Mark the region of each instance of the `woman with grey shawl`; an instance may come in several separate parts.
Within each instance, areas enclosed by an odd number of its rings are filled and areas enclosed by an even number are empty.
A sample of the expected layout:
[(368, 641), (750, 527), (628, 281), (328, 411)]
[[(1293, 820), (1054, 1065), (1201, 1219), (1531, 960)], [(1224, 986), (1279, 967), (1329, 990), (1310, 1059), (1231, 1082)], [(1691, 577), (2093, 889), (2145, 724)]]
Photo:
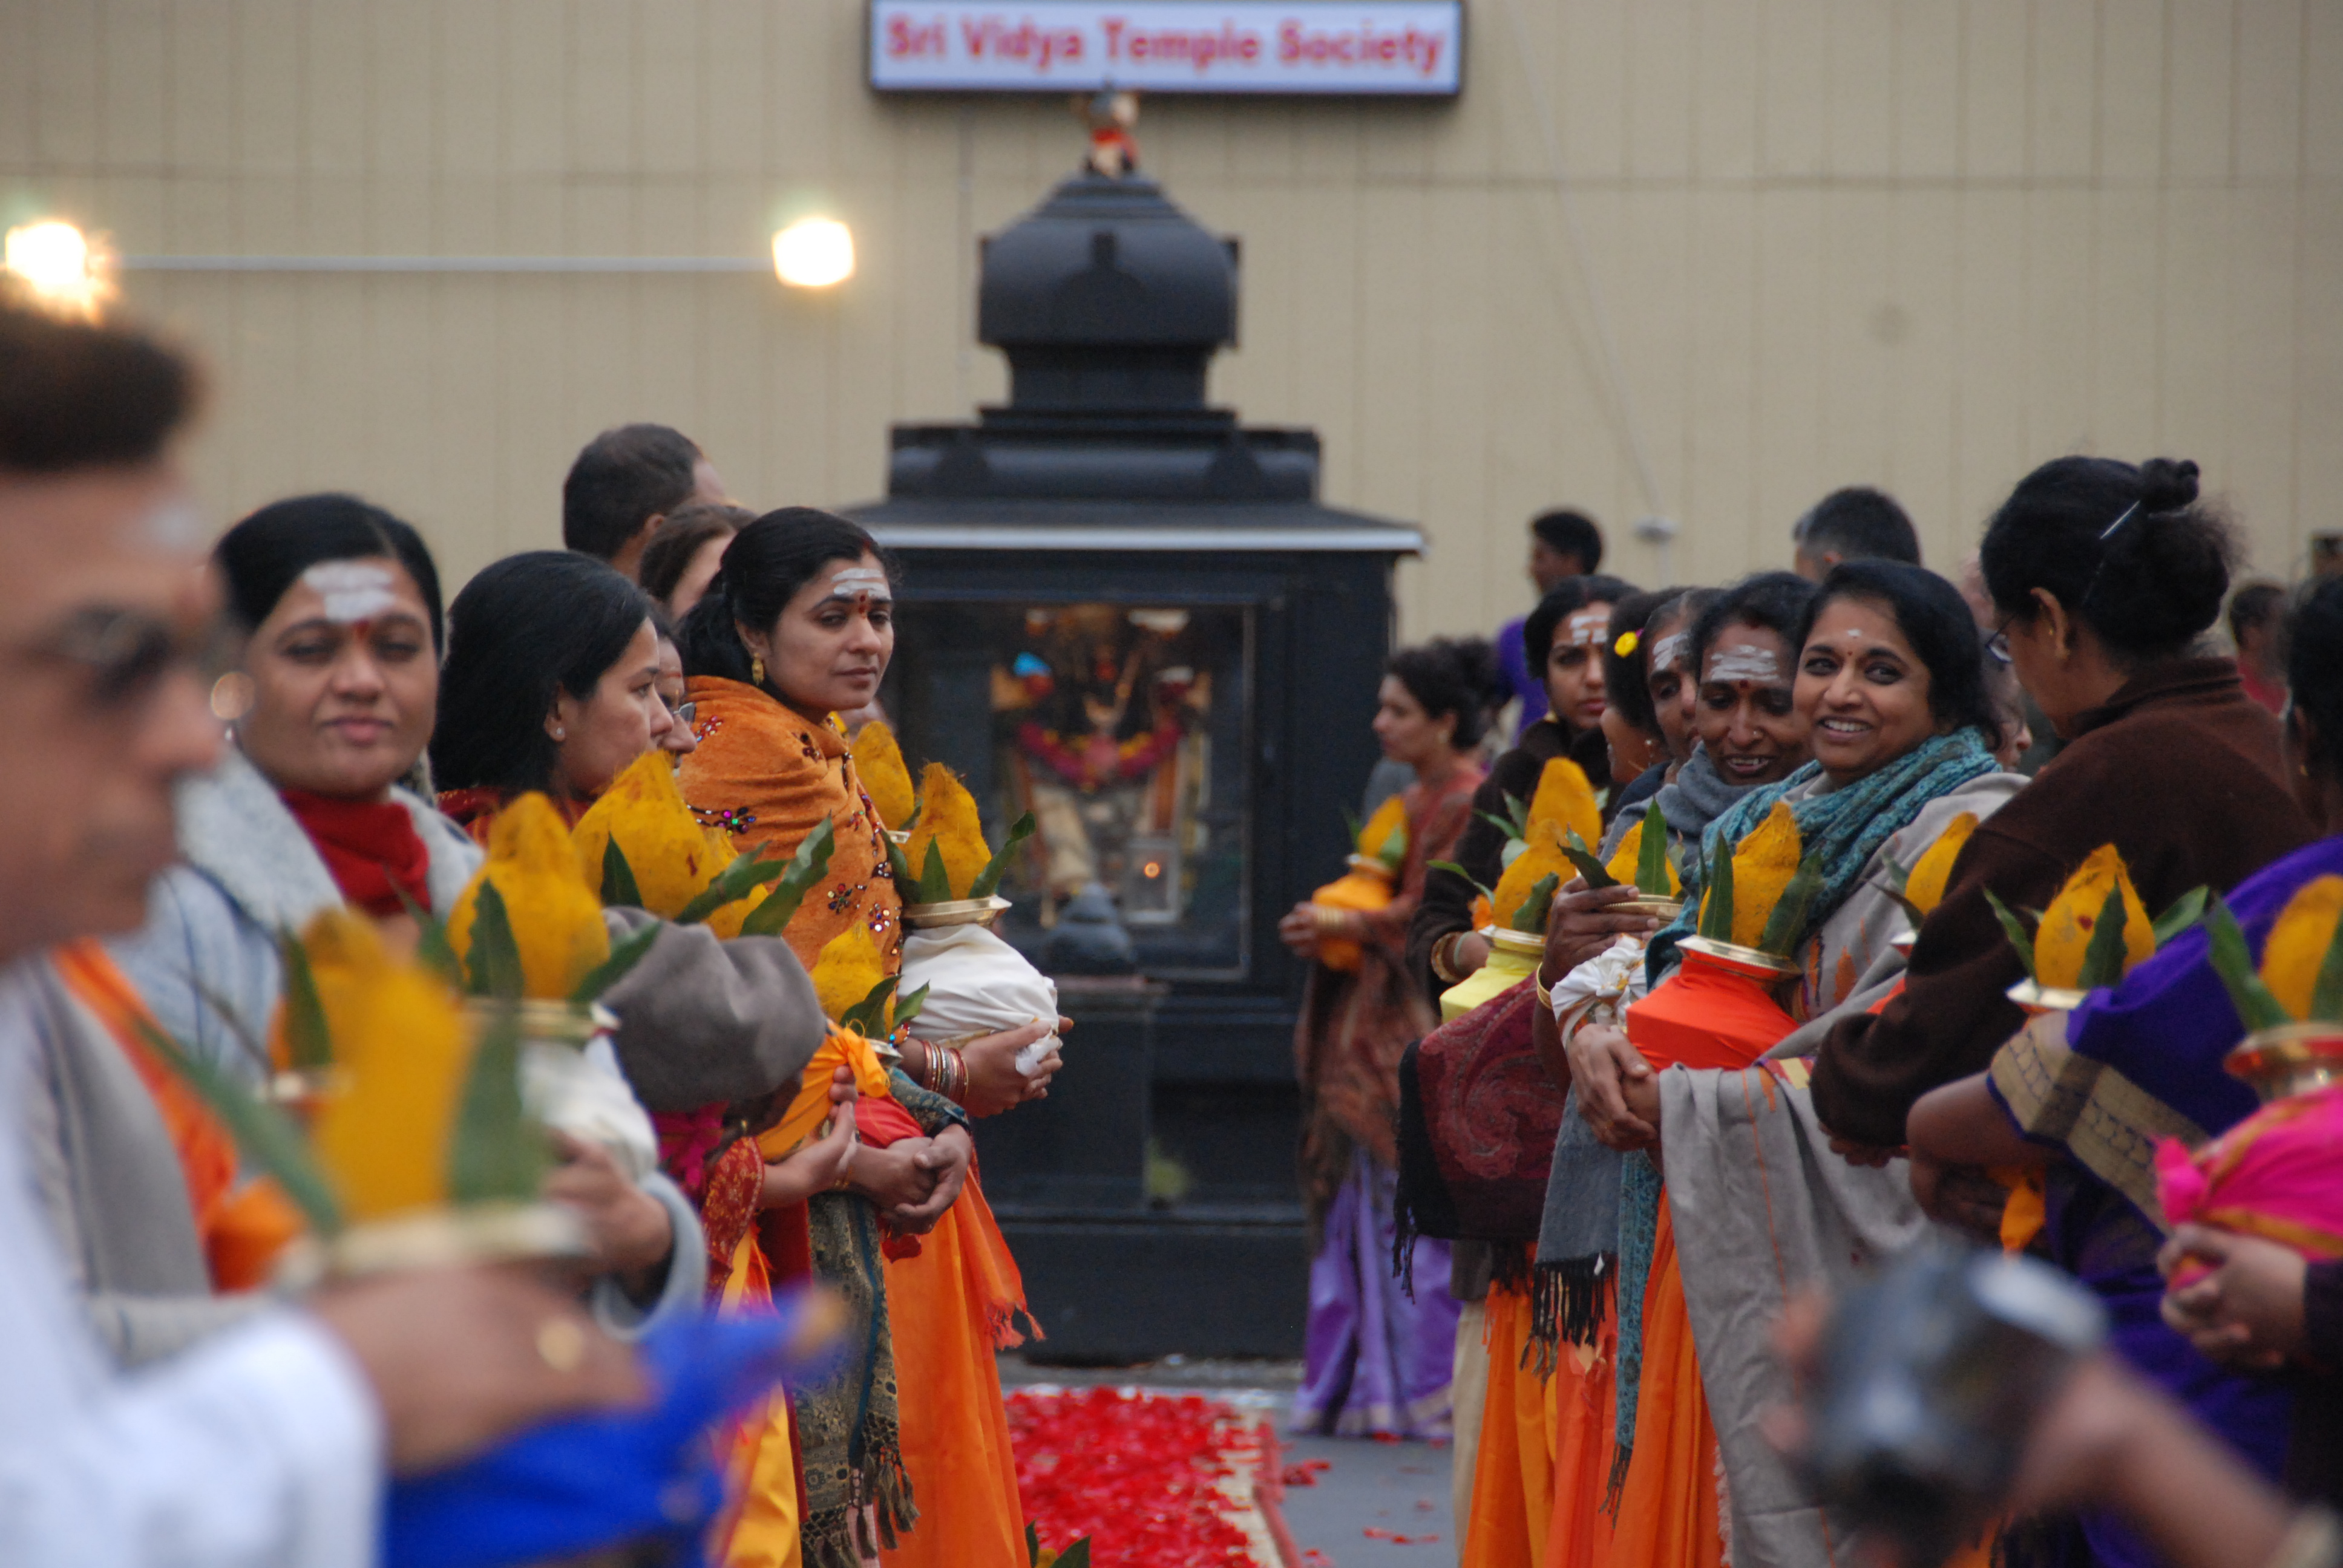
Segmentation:
[[(1900, 1168), (1867, 1169), (1829, 1158), (1805, 1089), (1802, 1058), (1834, 1017), (1874, 1005), (1899, 979), (1902, 960), (1890, 944), (1909, 924), (1885, 890), (1890, 865), (1909, 867), (1959, 815), (1990, 816), (2025, 783), (1994, 762), (1998, 726), (1984, 683), (1977, 628), (1952, 586), (1917, 568), (1868, 560), (1838, 567), (1812, 600), (1800, 635), (1794, 707), (1809, 719), (1815, 761), (1776, 785), (1753, 791), (1712, 822), (1686, 869), (1686, 910), (1696, 910), (1705, 857), (1740, 843), (1777, 803), (1788, 805), (1821, 883), (1791, 951), (1801, 967), (1790, 1009), (1802, 1026), (1750, 1069), (1652, 1071), (1618, 1026), (1580, 1027), (1567, 1047), (1582, 1118), (1605, 1146), (1627, 1152), (1619, 1190), (1618, 1473), (1626, 1479), (1619, 1529), (1628, 1530), (1640, 1488), (1629, 1473), (1633, 1453), (1664, 1465), (1671, 1456), (1648, 1440), (1668, 1413), (1638, 1407), (1643, 1291), (1659, 1198), (1665, 1196), (1698, 1364), (1697, 1389), (1677, 1389), (1678, 1405), (1704, 1391), (1730, 1496), (1718, 1524), (1741, 1568), (1824, 1561), (1829, 1532), (1820, 1513), (1780, 1467), (1755, 1428), (1758, 1410), (1790, 1392), (1765, 1342), (1768, 1328), (1790, 1292), (1813, 1282), (1840, 1284), (1859, 1263), (1907, 1245), (1923, 1224)], [(1653, 937), (1645, 962), (1650, 984), (1672, 973), (1688, 916)]]

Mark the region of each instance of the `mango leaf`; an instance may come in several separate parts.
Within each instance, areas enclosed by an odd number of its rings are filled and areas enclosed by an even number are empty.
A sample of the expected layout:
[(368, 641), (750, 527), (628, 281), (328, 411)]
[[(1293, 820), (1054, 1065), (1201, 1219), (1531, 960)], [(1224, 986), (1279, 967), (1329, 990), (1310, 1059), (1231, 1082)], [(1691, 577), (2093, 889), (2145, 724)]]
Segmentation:
[(889, 1032), (886, 1021), (886, 1006), (899, 981), (900, 976), (890, 976), (881, 980), (861, 1001), (848, 1009), (840, 1021), (841, 1027), (856, 1030), (872, 1039), (881, 1038)]
[(1720, 842), (1712, 858), (1708, 890), (1698, 918), (1698, 934), (1702, 937), (1728, 943), (1732, 941), (1734, 926), (1734, 881), (1732, 854), (1733, 847), (1720, 836)]
[(1556, 873), (1549, 872), (1539, 878), (1532, 887), (1513, 918), (1511, 928), (1517, 931), (1543, 935), (1560, 879)]
[[(1916, 933), (1926, 918), (1917, 905), (1901, 891), (1902, 882), (1891, 883), (1884, 878), (1872, 883), (1871, 887), (1895, 902), (1905, 913)], [(1890, 873), (1904, 869), (1895, 867), (1890, 861)]]
[(574, 1003), (584, 1004), (594, 1002), (634, 968), (656, 943), (664, 922), (653, 920), (617, 941), (608, 958), (583, 976), (568, 999)]
[(923, 904), (950, 901), (952, 898), (948, 871), (939, 839), (930, 839), (918, 879), (916, 902)]
[(448, 939), (447, 924), (401, 890), (396, 890), (407, 913), (418, 928), (418, 940), (416, 956), (419, 961), (442, 978), (453, 990), (462, 990), (466, 984), (464, 967)]
[(2339, 923), (2315, 981), (2309, 1013), (2310, 1019), (2327, 1021), (2343, 1020), (2343, 921)]
[(755, 889), (780, 872), (788, 862), (781, 859), (763, 858), (761, 849), (753, 849), (738, 856), (703, 891), (687, 903), (675, 918), (676, 924), (702, 923), (721, 908), (749, 895)]
[[(2202, 920), (2208, 934), (2208, 958), (2227, 991), (2240, 1020), (2248, 1033), (2277, 1027), (2291, 1020), (2258, 974), (2245, 936), (2223, 898), (2211, 894)], [(2322, 965), (2322, 981), (2328, 966)]]
[(2210, 890), (2201, 885), (2182, 895), (2152, 922), (2155, 944), (2158, 950), (2184, 932), (2200, 923)]
[(923, 984), (906, 996), (899, 998), (895, 1006), (895, 1024), (899, 1029), (909, 1024), (920, 1013), (931, 989), (930, 985)]
[(1041, 1550), (1036, 1523), (1029, 1520), (1026, 1526), (1026, 1543), (1028, 1554), (1028, 1568), (1039, 1568), (1039, 1560)]
[(1909, 878), (1914, 868), (1904, 866), (1890, 857), (1885, 859), (1885, 890), (1899, 894), (1907, 887)]
[(1564, 854), (1577, 869), (1589, 890), (1608, 888), (1621, 885), (1599, 859), (1577, 842), (1577, 836), (1574, 833), (1569, 836), (1574, 841), (1564, 849)]
[(1650, 896), (1664, 898), (1672, 894), (1668, 866), (1669, 837), (1664, 815), (1655, 798), (1647, 809), (1644, 819), (1635, 881), (1638, 891)]
[(1480, 819), (1498, 829), (1505, 837), (1508, 841), (1523, 841), (1525, 837), (1524, 831), (1515, 820), (1484, 810), (1479, 810), (1474, 813)]
[(1058, 1554), (1051, 1568), (1091, 1568), (1091, 1537), (1084, 1536), (1072, 1543)]
[(1513, 837), (1526, 839), (1529, 828), (1530, 801), (1525, 798), (1506, 793), (1503, 798), (1507, 810), (1513, 822), (1512, 833)]
[[(1033, 813), (1027, 811), (1010, 829), (1008, 839), (993, 855), (971, 884), (969, 897), (973, 900), (985, 899), (994, 896), (1016, 848), (1035, 834), (1037, 824)], [(1355, 833), (1352, 841), (1356, 842)]]
[(521, 997), (524, 988), (522, 965), (506, 903), (492, 881), (483, 879), (477, 898), (469, 958), (468, 990), (471, 995), (510, 1000)]
[(889, 833), (885, 838), (889, 867), (900, 893), (906, 895), (916, 888), (917, 879), (910, 868), (903, 844)]
[(1821, 879), (1819, 858), (1804, 859), (1779, 898), (1758, 940), (1761, 951), (1786, 958), (1804, 933), (1807, 912), (1817, 894)]
[(2032, 938), (2019, 920), (1990, 889), (1986, 889), (1985, 895), (2003, 930), (2006, 939), (2017, 953), (2027, 977), (2032, 980), (2036, 972), (2036, 962)]
[(2099, 913), (2086, 949), (2078, 986), (2087, 990), (2115, 985), (2122, 977), (2127, 952), (2124, 931), (2128, 913), (2120, 883), (2111, 890)]
[(533, 1201), (552, 1160), (544, 1130), (526, 1112), (520, 1085), (521, 1039), (518, 1008), (505, 1005), (495, 1008), (474, 1051), (451, 1139), (448, 1192), (458, 1205), (494, 1201)]
[(1452, 874), (1466, 881), (1482, 897), (1490, 899), (1493, 903), (1493, 891), (1480, 882), (1457, 862), (1446, 859), (1434, 859), (1427, 862), (1427, 870), (1439, 870)]
[(189, 1050), (151, 1021), (141, 1019), (136, 1024), (144, 1043), (220, 1119), (245, 1156), (260, 1171), (276, 1181), (320, 1239), (330, 1239), (344, 1227), (339, 1202), (303, 1134), (285, 1113), (258, 1099), (242, 1081)]
[(782, 934), (809, 890), (819, 882), (830, 860), (836, 844), (833, 824), (827, 817), (814, 826), (788, 861), (768, 896), (749, 913), (742, 925), (742, 935), (776, 936)]
[(306, 948), (289, 928), (279, 930), (278, 945), (284, 974), (284, 1032), (291, 1066), (298, 1070), (326, 1067), (333, 1060), (330, 1029)]
[(615, 837), (607, 840), (603, 859), (600, 898), (605, 907), (641, 908), (642, 897), (630, 865)]

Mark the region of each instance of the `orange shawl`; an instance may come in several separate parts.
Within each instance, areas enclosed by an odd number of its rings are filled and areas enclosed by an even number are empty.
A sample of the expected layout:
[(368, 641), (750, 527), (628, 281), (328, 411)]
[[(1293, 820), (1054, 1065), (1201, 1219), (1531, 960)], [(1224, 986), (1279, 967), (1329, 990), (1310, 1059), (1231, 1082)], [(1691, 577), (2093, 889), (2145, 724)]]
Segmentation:
[(700, 822), (727, 831), (740, 850), (761, 846), (769, 854), (791, 854), (822, 817), (831, 819), (836, 843), (825, 876), (793, 916), (785, 935), (794, 952), (809, 971), (826, 944), (857, 920), (868, 923), (891, 971), (899, 959), (900, 900), (890, 870), (883, 829), (860, 783), (845, 738), (831, 723), (809, 720), (757, 687), (701, 675), (689, 681), (698, 749), (681, 759), (677, 780)]
[(55, 949), (50, 961), (69, 991), (105, 1025), (149, 1092), (175, 1149), (194, 1212), (193, 1218), (216, 1290), (234, 1292), (265, 1283), (277, 1254), (303, 1228), (300, 1217), (276, 1185), (265, 1180), (239, 1181), (237, 1152), (229, 1131), (146, 1043), (144, 1030), (158, 1028), (135, 989), (96, 942), (84, 940)]

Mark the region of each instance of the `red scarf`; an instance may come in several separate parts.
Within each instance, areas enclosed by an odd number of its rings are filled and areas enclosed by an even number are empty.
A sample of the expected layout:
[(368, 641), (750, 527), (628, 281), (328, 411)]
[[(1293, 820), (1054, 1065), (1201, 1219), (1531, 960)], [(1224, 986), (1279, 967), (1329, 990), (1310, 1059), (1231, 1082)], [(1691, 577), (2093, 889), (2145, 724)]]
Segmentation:
[(280, 791), (283, 800), (304, 829), (347, 901), (370, 914), (384, 918), (407, 912), (407, 899), (424, 910), (431, 907), (428, 887), (429, 854), (406, 807), (395, 800), (369, 802), (338, 799), (290, 789)]

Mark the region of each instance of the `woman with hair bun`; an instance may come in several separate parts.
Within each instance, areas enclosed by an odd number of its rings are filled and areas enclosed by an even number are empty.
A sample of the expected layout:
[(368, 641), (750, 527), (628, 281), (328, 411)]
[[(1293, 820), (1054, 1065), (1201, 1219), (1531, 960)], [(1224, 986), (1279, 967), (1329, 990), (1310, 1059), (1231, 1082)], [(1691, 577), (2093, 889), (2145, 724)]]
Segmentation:
[(1991, 519), (1980, 552), (1985, 580), (2002, 623), (1987, 640), (1988, 656), (2006, 661), (2066, 745), (2024, 792), (1967, 840), (1911, 955), (1905, 990), (1879, 1012), (1844, 1020), (1824, 1043), (1814, 1067), (1814, 1103), (1823, 1123), (1856, 1159), (1883, 1160), (1906, 1143), (1905, 1118), (1922, 1093), (1983, 1070), (2026, 1018), (2005, 991), (2026, 976), (1985, 896), (1988, 888), (2010, 909), (2046, 907), (2066, 878), (2097, 847), (2114, 841), (2152, 914), (2201, 885), (2222, 891), (2311, 837), (2281, 762), (2278, 721), (2243, 693), (2234, 664), (2196, 646), (2220, 613), (2236, 550), (2227, 524), (2199, 502), (2197, 464), (2157, 459), (2141, 465), (2071, 456), (2044, 464), (2021, 482)]
[[(1312, 1263), (1306, 1370), (1294, 1416), (1304, 1428), (1343, 1435), (1445, 1435), (1458, 1309), (1447, 1288), (1451, 1262), (1445, 1242), (1417, 1239), (1412, 1298), (1393, 1277), (1398, 1072), (1402, 1053), (1438, 1021), (1404, 955), (1410, 922), (1423, 894), (1427, 864), (1453, 855), (1484, 775), (1473, 756), (1503, 695), (1493, 653), (1484, 641), (1442, 639), (1400, 650), (1388, 660), (1372, 727), (1386, 758), (1411, 767), (1417, 779), (1402, 793), (1408, 841), (1390, 905), (1372, 912), (1300, 903), (1279, 922), (1282, 942), (1311, 966), (1294, 1039), (1303, 1101), (1302, 1177), (1312, 1231), (1323, 1238)], [(1337, 970), (1317, 961), (1322, 941), (1353, 942), (1362, 954), (1354, 970)]]

